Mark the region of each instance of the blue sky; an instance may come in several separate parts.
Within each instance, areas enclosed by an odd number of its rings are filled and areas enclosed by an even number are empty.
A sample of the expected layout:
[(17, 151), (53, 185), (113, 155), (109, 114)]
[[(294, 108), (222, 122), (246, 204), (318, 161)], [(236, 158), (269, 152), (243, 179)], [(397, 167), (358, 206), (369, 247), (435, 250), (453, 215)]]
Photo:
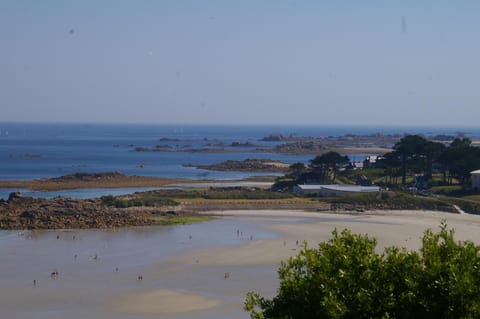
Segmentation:
[(471, 126), (477, 124), (480, 113), (480, 92), (477, 79), (480, 73), (479, 19), (480, 1), (341, 1), (267, 1), (198, 1), (167, 0), (149, 1), (74, 1), (0, 0), (0, 95), (1, 121), (54, 122), (107, 122), (223, 124), (277, 124), (434, 125)]

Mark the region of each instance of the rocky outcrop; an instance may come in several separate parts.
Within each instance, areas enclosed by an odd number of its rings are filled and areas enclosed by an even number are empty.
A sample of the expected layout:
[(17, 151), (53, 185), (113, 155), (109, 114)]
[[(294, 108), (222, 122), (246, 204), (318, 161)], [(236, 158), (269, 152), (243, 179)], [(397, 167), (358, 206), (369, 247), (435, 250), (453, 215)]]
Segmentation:
[(274, 147), (273, 151), (277, 153), (296, 154), (320, 154), (326, 151), (326, 147), (322, 141), (316, 140), (310, 140), (312, 141), (296, 142), (291, 142), (284, 144), (278, 145)]
[(242, 161), (228, 160), (223, 162), (210, 165), (196, 165), (186, 164), (185, 166), (193, 167), (210, 170), (221, 171), (229, 171), (252, 172), (287, 172), (290, 165), (286, 163), (280, 161), (268, 159), (246, 159)]
[(44, 199), (36, 199), (29, 197), (23, 197), (18, 193), (12, 193), (7, 201), (0, 202), (0, 229), (67, 229), (98, 228), (102, 229), (129, 226), (137, 226), (152, 225), (155, 223), (151, 216), (166, 213), (162, 210), (157, 208), (144, 210), (126, 209), (121, 209), (110, 207), (105, 207), (100, 200), (94, 199), (85, 200), (64, 198)]

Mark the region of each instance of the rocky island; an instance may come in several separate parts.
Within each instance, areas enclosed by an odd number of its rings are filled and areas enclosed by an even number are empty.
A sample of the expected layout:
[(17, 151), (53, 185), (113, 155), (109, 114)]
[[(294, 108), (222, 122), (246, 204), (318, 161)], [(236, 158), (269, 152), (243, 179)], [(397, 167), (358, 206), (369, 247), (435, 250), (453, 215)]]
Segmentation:
[(229, 171), (252, 172), (285, 172), (289, 170), (290, 164), (282, 162), (277, 160), (267, 159), (246, 159), (242, 161), (228, 160), (223, 162), (210, 165), (201, 165), (183, 164), (187, 167), (192, 167), (209, 170), (220, 171)]

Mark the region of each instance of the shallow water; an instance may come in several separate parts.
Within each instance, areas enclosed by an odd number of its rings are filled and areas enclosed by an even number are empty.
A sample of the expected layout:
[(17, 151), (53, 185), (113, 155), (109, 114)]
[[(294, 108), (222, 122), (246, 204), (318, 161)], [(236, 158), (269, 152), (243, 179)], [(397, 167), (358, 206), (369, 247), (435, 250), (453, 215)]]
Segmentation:
[[(114, 297), (123, 294), (147, 290), (168, 289), (193, 293), (201, 287), (222, 291), (226, 304), (222, 307), (190, 314), (192, 318), (247, 318), (238, 303), (243, 299), (244, 294), (238, 295), (238, 286), (231, 292), (219, 274), (223, 274), (224, 270), (200, 265), (196, 267), (189, 266), (169, 272), (167, 277), (162, 271), (163, 264), (167, 262), (170, 256), (199, 248), (228, 245), (236, 245), (244, 243), (248, 240), (237, 237), (236, 229), (241, 229), (244, 238), (249, 238), (251, 234), (256, 239), (275, 238), (275, 232), (260, 228), (261, 224), (227, 218), (198, 224), (170, 227), (127, 228), (115, 231), (82, 230), (68, 231), (28, 231), (24, 232), (0, 231), (0, 274), (0, 308), (4, 318), (159, 318), (159, 316), (139, 315), (112, 312), (110, 305)], [(261, 267), (243, 269), (235, 269), (237, 279), (262, 275)], [(275, 277), (275, 271), (270, 267), (263, 267), (265, 272)], [(186, 318), (185, 314), (175, 316), (170, 315), (164, 318)], [(51, 278), (50, 273), (58, 271), (58, 278)], [(152, 273), (151, 268), (155, 264), (160, 270)], [(145, 278), (141, 281), (136, 280), (139, 275)]]

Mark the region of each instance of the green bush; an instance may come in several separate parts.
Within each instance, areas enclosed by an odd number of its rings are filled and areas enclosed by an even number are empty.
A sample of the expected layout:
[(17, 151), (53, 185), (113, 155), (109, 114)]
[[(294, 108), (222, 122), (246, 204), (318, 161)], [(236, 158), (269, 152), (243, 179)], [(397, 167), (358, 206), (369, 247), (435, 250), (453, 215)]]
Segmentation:
[(447, 229), (446, 223), (442, 223), (437, 234), (428, 229), (424, 234), (421, 248), (419, 252), (393, 247), (386, 248), (383, 253), (375, 253), (376, 240), (365, 235), (352, 234), (348, 229), (339, 234), (335, 229), (332, 240), (319, 244), (318, 249), (309, 249), (306, 244), (298, 255), (281, 264), (279, 271), (280, 287), (276, 296), (271, 301), (254, 292), (248, 292), (244, 306), (253, 319), (323, 318), (480, 318), (480, 248), (471, 242), (455, 242), (454, 231)]

